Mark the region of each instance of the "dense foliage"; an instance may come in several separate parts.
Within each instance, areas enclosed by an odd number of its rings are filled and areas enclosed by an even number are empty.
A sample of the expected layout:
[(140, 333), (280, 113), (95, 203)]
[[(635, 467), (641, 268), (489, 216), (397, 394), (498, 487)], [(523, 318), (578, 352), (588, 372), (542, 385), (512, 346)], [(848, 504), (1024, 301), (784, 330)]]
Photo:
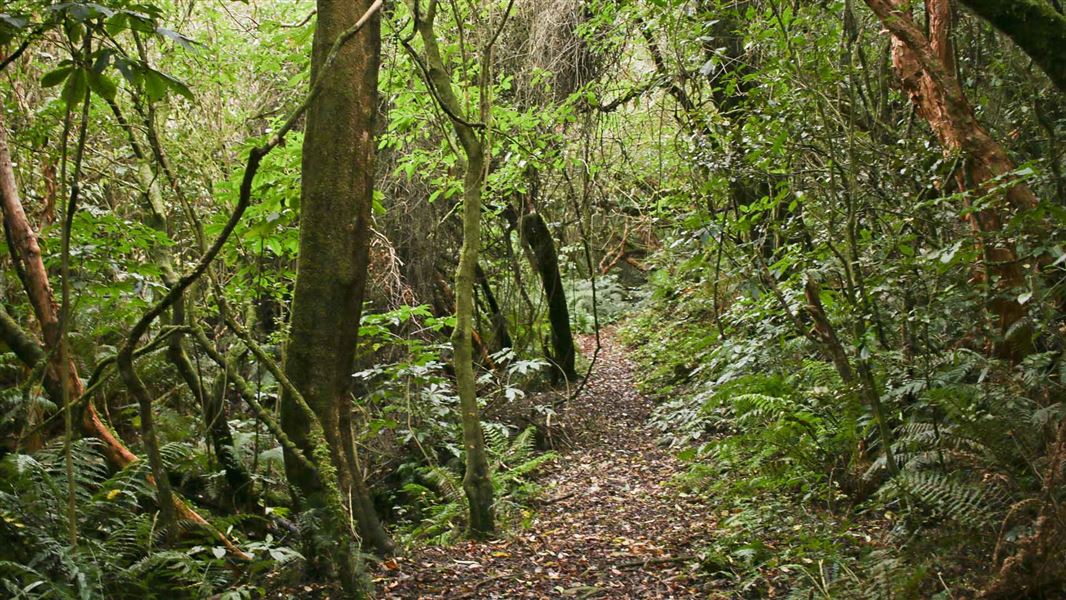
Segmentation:
[[(1040, 53), (976, 2), (862, 0), (512, 0), (475, 3), (372, 3), (336, 46), (311, 47), (326, 12), (312, 0), (231, 3), (9, 0), (0, 7), (0, 180), (6, 236), (0, 254), (0, 584), (9, 597), (253, 597), (338, 578), (351, 596), (366, 592), (365, 564), (375, 554), (522, 530), (536, 506), (540, 470), (569, 456), (551, 447), (598, 351), (573, 358), (575, 336), (587, 335), (590, 349), (613, 324), (641, 367), (642, 391), (657, 402), (649, 427), (688, 469), (669, 485), (715, 509), (717, 525), (694, 558), (702, 576), (739, 597), (1055, 597), (1066, 592), (1066, 320), (1066, 151), (1066, 95), (1055, 84), (1056, 52)], [(342, 264), (367, 282), (349, 284), (356, 308), (315, 306), (358, 340), (338, 398), (318, 393), (284, 359), (314, 341), (292, 323), (297, 280)], [(359, 176), (374, 183), (365, 215), (317, 232), (301, 216), (314, 201), (306, 142), (325, 154), (369, 140), (377, 153)], [(324, 141), (321, 112), (330, 101), (374, 111), (373, 127)], [(327, 76), (355, 64), (377, 68), (377, 95), (337, 90)], [(358, 240), (350, 256), (302, 256), (314, 236)], [(1026, 0), (1041, 15), (1055, 32), (1062, 11), (1053, 0)], [(350, 556), (357, 575), (347, 579), (339, 555)], [(476, 398), (462, 384), (472, 363)], [(389, 534), (375, 540), (367, 514)]]

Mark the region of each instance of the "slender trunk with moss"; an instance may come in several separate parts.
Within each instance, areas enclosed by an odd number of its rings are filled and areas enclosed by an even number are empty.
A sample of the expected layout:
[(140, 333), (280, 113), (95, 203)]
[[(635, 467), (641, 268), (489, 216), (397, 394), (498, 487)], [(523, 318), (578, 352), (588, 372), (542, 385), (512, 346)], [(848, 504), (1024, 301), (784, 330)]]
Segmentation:
[[(375, 14), (362, 32), (338, 50), (328, 71), (322, 68), (339, 38), (376, 4), (368, 0), (349, 2), (319, 0), (312, 58), (312, 79), (319, 88), (307, 107), (302, 163), (300, 246), (289, 341), (286, 349), (285, 374), (313, 410), (313, 416), (300, 409), (291, 392), (283, 393), (281, 408), (282, 426), (293, 441), (306, 455), (313, 455), (317, 443), (325, 441), (343, 498), (351, 498), (350, 504), (363, 538), (385, 553), (392, 547), (375, 513), (355, 457), (350, 428), (351, 376), (368, 266), (370, 214), (373, 185), (373, 127), (377, 103), (377, 82), (380, 57), (380, 24)], [(327, 509), (334, 492), (321, 474), (310, 471), (290, 453), (286, 452), (286, 471), (304, 509)], [(320, 555), (321, 561), (344, 571), (350, 557)], [(326, 538), (338, 538), (342, 524), (330, 522)], [(313, 440), (314, 419), (319, 422), (324, 440)], [(336, 552), (347, 553), (347, 548), (334, 548)]]
[(473, 363), (472, 325), (473, 307), (473, 296), (480, 239), (480, 206), (484, 156), (480, 149), (467, 149), (468, 160), (464, 182), (463, 213), (463, 242), (456, 274), (456, 326), (452, 333), (457, 387), (461, 406), (467, 466), (462, 483), (470, 504), (470, 533), (476, 537), (489, 534), (495, 529), (492, 511), (493, 491), (480, 420)]
[[(415, 28), (423, 43), (425, 57), (417, 58), (433, 97), (449, 117), (466, 157), (462, 213), (463, 240), (456, 272), (456, 325), (451, 336), (457, 391), (459, 395), (466, 463), (463, 485), (469, 504), (469, 534), (476, 539), (490, 535), (495, 531), (493, 512), (493, 490), (489, 465), (480, 418), (473, 361), (473, 325), (474, 293), (480, 241), (481, 196), (487, 170), (486, 153), (488, 124), (468, 122), (461, 104), (452, 87), (451, 78), (440, 51), (434, 25), (438, 3), (431, 0), (423, 15), (416, 1), (410, 5), (415, 21)], [(481, 119), (489, 119), (488, 77), (491, 61), (491, 42), (480, 51), (481, 103)], [(409, 43), (407, 50), (417, 57)]]

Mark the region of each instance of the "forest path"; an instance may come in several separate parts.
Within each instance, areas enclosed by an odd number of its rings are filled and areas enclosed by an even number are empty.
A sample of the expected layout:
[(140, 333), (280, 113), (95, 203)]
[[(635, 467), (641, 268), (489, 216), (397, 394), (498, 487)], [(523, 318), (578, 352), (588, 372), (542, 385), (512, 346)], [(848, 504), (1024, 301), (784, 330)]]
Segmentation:
[[(620, 342), (608, 331), (601, 335), (602, 349), (587, 386), (559, 417), (575, 433), (572, 447), (563, 451), (538, 479), (546, 487), (528, 527), (508, 531), (500, 540), (421, 548), (376, 570), (375, 584), (379, 597), (393, 599), (437, 598), (458, 599), (596, 598), (601, 599), (648, 598), (660, 599), (709, 597), (697, 581), (690, 555), (709, 537), (715, 521), (710, 507), (670, 486), (669, 481), (685, 468), (671, 453), (656, 446), (654, 433), (646, 425), (653, 404), (634, 389), (633, 368)], [(595, 341), (590, 335), (579, 339), (584, 355), (591, 356)]]

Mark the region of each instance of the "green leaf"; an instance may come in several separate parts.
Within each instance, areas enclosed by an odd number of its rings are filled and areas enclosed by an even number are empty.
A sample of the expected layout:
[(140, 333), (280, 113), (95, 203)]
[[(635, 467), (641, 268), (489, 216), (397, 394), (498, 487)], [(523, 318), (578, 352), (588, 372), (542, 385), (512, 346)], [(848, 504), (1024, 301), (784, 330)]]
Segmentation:
[(148, 97), (149, 101), (158, 101), (163, 99), (167, 92), (168, 86), (166, 80), (160, 72), (147, 68), (144, 72), (143, 82), (145, 92)]
[(114, 100), (117, 92), (117, 86), (112, 80), (102, 73), (91, 71), (88, 75), (88, 82), (91, 90), (100, 96), (108, 100)]
[(188, 86), (183, 81), (165, 74), (163, 75), (169, 88), (189, 100), (194, 100), (195, 96)]
[(129, 19), (126, 13), (121, 12), (114, 15), (107, 20), (105, 24), (105, 30), (110, 36), (115, 36), (125, 30), (129, 27)]
[(84, 99), (88, 90), (88, 78), (86, 69), (76, 68), (67, 79), (61, 94), (61, 98), (68, 106), (72, 106), (78, 103)]
[(73, 68), (72, 64), (66, 66), (62, 66), (44, 75), (41, 80), (41, 87), (48, 88), (58, 85), (67, 79)]
[(195, 41), (184, 35), (174, 31), (161, 27), (156, 27), (156, 33), (163, 37), (171, 40), (187, 50), (193, 50), (194, 48)]
[(24, 16), (12, 15), (8, 13), (0, 13), (0, 23), (2, 23), (13, 29), (24, 29), (29, 23), (29, 19)]

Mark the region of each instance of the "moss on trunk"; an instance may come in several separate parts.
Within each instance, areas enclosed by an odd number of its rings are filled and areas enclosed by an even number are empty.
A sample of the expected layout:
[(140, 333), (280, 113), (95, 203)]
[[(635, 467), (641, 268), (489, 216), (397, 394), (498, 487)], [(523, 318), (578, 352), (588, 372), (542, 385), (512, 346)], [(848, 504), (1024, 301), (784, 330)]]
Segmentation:
[(1046, 73), (1060, 91), (1066, 92), (1066, 17), (1057, 11), (1044, 0), (962, 0), (963, 4), (1008, 36)]
[[(373, 127), (377, 102), (377, 81), (380, 58), (380, 28), (377, 15), (360, 34), (340, 48), (328, 72), (322, 68), (335, 41), (373, 5), (370, 0), (350, 2), (319, 0), (312, 59), (312, 78), (320, 87), (307, 107), (302, 163), (300, 242), (297, 279), (294, 292), (290, 338), (286, 349), (285, 374), (308, 405), (310, 415), (290, 390), (283, 392), (281, 411), (282, 426), (295, 445), (313, 460), (318, 472), (310, 470), (291, 452), (286, 452), (286, 471), (304, 509), (323, 509), (328, 518), (328, 536), (335, 540), (348, 531), (345, 523), (336, 522), (335, 514), (353, 511), (365, 539), (390, 547), (375, 513), (355, 462), (350, 432), (341, 432), (350, 425), (352, 367), (367, 273), (370, 215), (373, 186)], [(343, 579), (351, 579), (352, 557), (337, 540), (330, 551), (341, 554), (320, 555), (322, 562), (332, 563)], [(335, 506), (340, 497), (352, 499), (350, 507)]]

